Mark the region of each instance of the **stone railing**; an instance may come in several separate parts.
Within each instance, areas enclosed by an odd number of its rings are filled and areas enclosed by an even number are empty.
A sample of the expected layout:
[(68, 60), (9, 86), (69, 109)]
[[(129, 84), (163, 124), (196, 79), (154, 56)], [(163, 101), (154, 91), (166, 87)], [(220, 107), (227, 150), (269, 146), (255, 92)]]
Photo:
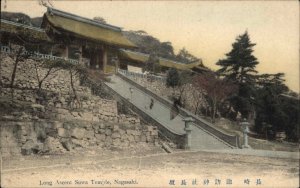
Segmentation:
[(166, 77), (156, 76), (157, 75), (144, 74), (140, 73), (132, 72), (126, 70), (120, 69), (118, 69), (118, 73), (119, 73), (125, 76), (130, 76), (138, 78), (143, 78), (157, 81), (166, 82)]
[(157, 120), (154, 118), (153, 118), (143, 111), (134, 105), (128, 100), (123, 97), (115, 91), (105, 84), (104, 83), (102, 88), (108, 92), (112, 95), (113, 95), (116, 100), (124, 104), (125, 105), (137, 114), (146, 122), (158, 127), (158, 132), (159, 130), (160, 135), (163, 135), (177, 145), (177, 147), (182, 149), (185, 148), (186, 144), (186, 134), (180, 134), (168, 129), (164, 126)]
[[(193, 117), (195, 120), (195, 125), (204, 131), (213, 136), (217, 139), (221, 141), (231, 147), (240, 147), (239, 141), (239, 137), (236, 135), (230, 135), (215, 127), (210, 123), (201, 118), (186, 110), (182, 108), (179, 108), (179, 113), (184, 117)], [(170, 108), (172, 108), (173, 104), (172, 102), (166, 99), (162, 98), (158, 96), (152, 92), (123, 75), (119, 73), (117, 73), (118, 76), (132, 85), (136, 87), (149, 95), (166, 106)]]
[[(78, 64), (79, 62), (78, 60), (67, 58), (55, 56), (48, 54), (43, 54), (36, 52), (31, 52), (25, 51), (24, 54), (30, 55), (35, 58), (41, 59), (54, 60), (65, 60), (71, 63)], [(1, 52), (4, 53), (11, 53), (11, 49), (7, 46), (4, 46), (0, 44), (1, 48)]]

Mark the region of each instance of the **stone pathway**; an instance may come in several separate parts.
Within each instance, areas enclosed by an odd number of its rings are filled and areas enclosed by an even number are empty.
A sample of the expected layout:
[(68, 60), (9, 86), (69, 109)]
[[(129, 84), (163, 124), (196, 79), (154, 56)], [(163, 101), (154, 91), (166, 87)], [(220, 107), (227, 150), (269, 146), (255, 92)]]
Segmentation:
[[(153, 107), (150, 110), (150, 106), (152, 97), (147, 94), (119, 77), (115, 75), (112, 75), (110, 83), (106, 83), (106, 85), (115, 91), (123, 97), (129, 100), (130, 102), (156, 120), (165, 127), (169, 130), (178, 134), (185, 134), (184, 128), (184, 124), (182, 115), (177, 115), (174, 119), (170, 120), (170, 108), (162, 103), (154, 99)], [(214, 136), (208, 133), (196, 126), (192, 124), (192, 148), (190, 148), (194, 150), (211, 149), (231, 149), (228, 145)]]

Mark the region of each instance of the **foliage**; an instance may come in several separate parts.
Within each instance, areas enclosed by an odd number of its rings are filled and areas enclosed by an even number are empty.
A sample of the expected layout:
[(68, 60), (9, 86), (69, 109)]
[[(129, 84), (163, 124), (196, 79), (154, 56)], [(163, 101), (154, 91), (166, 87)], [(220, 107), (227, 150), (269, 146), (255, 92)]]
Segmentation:
[(138, 46), (138, 47), (137, 51), (140, 52), (148, 54), (153, 54), (154, 52), (157, 56), (175, 60), (174, 50), (172, 45), (171, 42), (161, 42), (156, 38), (150, 35), (144, 31), (140, 30), (138, 31), (124, 31), (123, 33), (127, 38)]
[(1, 19), (9, 20), (10, 21), (23, 24), (27, 25), (31, 25), (31, 20), (29, 16), (23, 13), (17, 13), (1, 11)]
[(299, 135), (297, 133), (297, 129), (299, 121), (299, 99), (295, 98), (285, 97), (284, 93), (288, 92), (288, 88), (284, 83), (284, 73), (278, 73), (276, 74), (264, 74), (258, 77), (258, 86), (255, 104), (256, 113), (257, 113), (255, 121), (255, 131), (262, 134), (262, 133), (266, 134), (267, 128), (275, 133), (279, 131), (285, 131), (288, 138), (295, 141), (295, 140), (299, 139)]
[(105, 19), (101, 17), (97, 16), (99, 17), (94, 17), (93, 20), (103, 24), (106, 24), (107, 23)]
[(150, 55), (148, 59), (145, 63), (145, 66), (143, 67), (143, 71), (147, 71), (153, 74), (158, 73), (161, 71), (161, 67), (159, 63), (159, 59), (155, 53), (154, 53), (150, 54)]
[(167, 72), (166, 86), (168, 87), (172, 87), (173, 88), (179, 85), (180, 81), (179, 74), (177, 70), (178, 69), (172, 68)]
[(258, 72), (254, 69), (258, 63), (257, 59), (252, 54), (253, 50), (252, 48), (257, 44), (251, 43), (247, 30), (244, 34), (237, 37), (235, 42), (232, 45), (232, 50), (226, 54), (226, 59), (218, 60), (217, 65), (222, 66), (217, 72), (226, 78), (231, 80), (239, 86), (238, 95), (231, 100), (231, 104), (232, 104), (235, 110), (241, 112), (242, 116), (247, 118), (252, 110), (252, 104), (251, 99), (255, 93), (255, 74)]
[(198, 89), (199, 90), (203, 90), (205, 91), (205, 95), (208, 99), (208, 103), (209, 103), (212, 109), (212, 118), (211, 116), (213, 123), (215, 120), (215, 116), (218, 109), (217, 109), (219, 104), (232, 95), (236, 92), (237, 88), (238, 87), (229, 80), (225, 78), (221, 79), (221, 78), (216, 77), (216, 75), (212, 73), (205, 73), (207, 74), (203, 74), (195, 76), (193, 83), (194, 87)]
[(23, 13), (6, 12), (4, 11), (2, 12), (1, 13), (1, 19), (3, 19), (22, 24), (36, 27), (40, 27), (42, 22), (42, 17), (39, 17), (31, 18), (27, 15)]
[(153, 53), (157, 54), (157, 56), (184, 63), (188, 64), (197, 61), (201, 60), (188, 52), (185, 48), (181, 49), (177, 55), (174, 52), (174, 47), (173, 47), (171, 42), (161, 42), (156, 38), (141, 30), (137, 31), (125, 31), (123, 32), (126, 37), (131, 41), (137, 45), (138, 47), (137, 51), (148, 54), (152, 54)]
[(195, 62), (200, 60), (200, 59), (196, 57), (191, 54), (184, 48), (182, 48), (176, 56), (176, 60), (183, 63), (187, 64)]
[(173, 96), (172, 94), (171, 99), (173, 102), (173, 106), (171, 109), (171, 119), (175, 118), (179, 112), (179, 107), (185, 107), (185, 99), (183, 96), (183, 94), (186, 89), (187, 84), (191, 82), (192, 76), (192, 72), (190, 71), (178, 71), (177, 69), (173, 68), (172, 68), (168, 70), (166, 84), (167, 87), (172, 87), (173, 89)]

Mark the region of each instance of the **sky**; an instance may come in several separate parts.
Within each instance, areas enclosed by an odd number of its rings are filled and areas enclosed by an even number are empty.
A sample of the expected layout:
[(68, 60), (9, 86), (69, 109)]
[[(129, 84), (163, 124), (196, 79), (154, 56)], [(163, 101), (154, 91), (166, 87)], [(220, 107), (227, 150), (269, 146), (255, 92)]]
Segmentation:
[[(242, 34), (247, 30), (250, 36), (251, 42), (256, 43), (254, 47), (254, 54), (258, 59), (259, 63), (257, 66), (258, 73), (275, 73), (282, 72), (286, 74), (286, 84), (294, 91), (299, 92), (299, 1), (293, 1), (91, 1), (49, 0), (54, 8), (89, 18), (98, 16), (102, 17), (110, 24), (121, 27), (125, 30), (142, 30), (164, 42), (168, 41), (172, 43), (176, 53), (180, 49), (184, 47), (192, 54), (202, 59), (204, 64), (214, 70), (219, 68), (216, 64), (217, 61), (226, 57), (225, 54), (229, 52), (237, 36)], [(42, 16), (47, 9), (40, 5), (37, 0), (6, 0), (6, 8), (1, 4), (1, 11), (18, 12), (22, 12), (32, 17)]]

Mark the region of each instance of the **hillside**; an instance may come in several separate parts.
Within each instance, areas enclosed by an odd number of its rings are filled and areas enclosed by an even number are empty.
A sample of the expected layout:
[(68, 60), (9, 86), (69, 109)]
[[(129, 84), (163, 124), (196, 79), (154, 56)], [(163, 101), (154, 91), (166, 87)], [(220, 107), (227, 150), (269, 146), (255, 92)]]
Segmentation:
[(36, 27), (40, 27), (42, 23), (42, 17), (39, 17), (31, 18), (27, 15), (23, 13), (5, 12), (1, 12), (1, 19), (9, 20), (10, 21), (27, 25)]

